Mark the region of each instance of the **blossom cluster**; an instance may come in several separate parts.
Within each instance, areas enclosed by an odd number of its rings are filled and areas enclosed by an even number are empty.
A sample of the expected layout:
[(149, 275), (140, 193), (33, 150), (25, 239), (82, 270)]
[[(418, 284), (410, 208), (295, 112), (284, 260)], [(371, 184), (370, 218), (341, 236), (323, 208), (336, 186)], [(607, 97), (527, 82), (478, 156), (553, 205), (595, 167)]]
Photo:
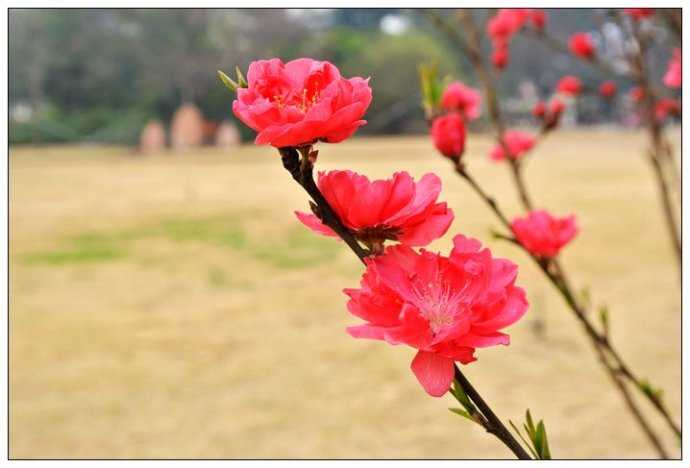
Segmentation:
[(509, 44), (514, 35), (524, 27), (529, 25), (537, 31), (542, 31), (546, 23), (546, 15), (544, 11), (533, 9), (519, 8), (517, 9), (499, 9), (495, 15), (487, 22), (486, 31), (493, 45), (492, 63), (496, 69), (501, 70), (507, 66), (509, 62)]
[[(517, 266), (508, 260), (496, 258), (476, 240), (458, 234), (453, 239), (454, 247), (448, 256), (416, 247), (424, 246), (446, 234), (455, 216), (445, 202), (438, 202), (442, 186), (440, 178), (431, 172), (416, 180), (406, 172), (397, 172), (387, 179), (373, 180), (349, 170), (336, 170), (318, 173), (317, 188), (344, 229), (359, 242), (367, 246), (366, 268), (358, 288), (346, 289), (349, 313), (364, 320), (364, 324), (347, 328), (352, 337), (382, 340), (392, 345), (405, 344), (418, 350), (410, 368), (429, 395), (440, 396), (447, 392), (455, 376), (455, 362), (466, 364), (474, 361), (477, 348), (509, 343), (509, 337), (500, 331), (518, 320), (528, 309), (525, 291), (516, 285)], [(257, 132), (256, 143), (294, 149), (312, 156), (311, 147), (318, 141), (333, 143), (347, 139), (365, 122), (362, 118), (371, 101), (372, 94), (366, 78), (343, 78), (332, 63), (304, 58), (285, 63), (277, 58), (250, 63), (246, 87), (238, 87), (232, 110), (238, 118)], [(441, 99), (446, 114), (434, 122), (431, 133), (438, 136), (437, 147), (446, 157), (459, 158), (464, 150), (465, 122), (479, 117), (481, 101), (479, 92), (458, 82), (450, 85)], [(312, 213), (296, 212), (298, 219), (316, 234), (339, 237), (320, 211), (325, 207), (313, 204)]]

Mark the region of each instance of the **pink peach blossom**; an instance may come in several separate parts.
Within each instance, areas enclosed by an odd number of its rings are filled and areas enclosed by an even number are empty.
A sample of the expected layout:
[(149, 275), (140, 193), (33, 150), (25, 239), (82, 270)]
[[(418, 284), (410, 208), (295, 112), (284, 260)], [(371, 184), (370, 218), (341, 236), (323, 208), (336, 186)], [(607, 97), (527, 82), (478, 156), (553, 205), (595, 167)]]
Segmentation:
[(572, 96), (576, 96), (580, 94), (582, 90), (582, 84), (580, 79), (571, 75), (567, 75), (562, 77), (557, 84), (557, 91), (560, 93)]
[(337, 68), (329, 62), (303, 58), (284, 63), (279, 59), (252, 61), (247, 72), (248, 88), (237, 88), (237, 97), (232, 106), (234, 114), (244, 123), (257, 132), (255, 144), (269, 144), (275, 147), (300, 146), (320, 141), (337, 143), (351, 136), (358, 128), (367, 122), (361, 119), (373, 98), (367, 79), (356, 77), (348, 79), (341, 76)]
[(640, 102), (644, 99), (646, 94), (644, 88), (639, 86), (637, 86), (630, 89), (629, 94), (630, 98), (635, 102), (639, 103)]
[(549, 258), (554, 257), (558, 254), (562, 247), (571, 241), (577, 234), (578, 230), (574, 216), (570, 216), (561, 218), (556, 218), (546, 211), (542, 210), (534, 210), (523, 218), (515, 218), (510, 225), (518, 241), (523, 246), (531, 253), (537, 256)]
[(442, 107), (448, 111), (458, 111), (465, 118), (469, 120), (473, 120), (479, 117), (480, 113), (481, 99), (481, 94), (479, 90), (466, 86), (462, 83), (457, 81), (448, 85), (443, 94), (441, 99)]
[(569, 43), (569, 48), (572, 53), (577, 56), (586, 59), (590, 59), (594, 57), (596, 50), (590, 35), (587, 33), (576, 33), (571, 36)]
[(533, 26), (538, 30), (543, 30), (545, 26), (546, 20), (547, 19), (546, 14), (543, 10), (531, 9), (529, 14), (529, 18)]
[(446, 157), (454, 159), (462, 156), (465, 147), (466, 133), (466, 129), (463, 118), (457, 113), (453, 112), (434, 119), (431, 129), (431, 134), (433, 142), (437, 150)]
[(674, 88), (680, 88), (682, 84), (682, 75), (681, 54), (681, 50), (677, 47), (673, 52), (672, 58), (670, 60), (668, 64), (667, 70), (663, 78), (663, 82), (667, 87)]
[(505, 68), (508, 64), (509, 60), (509, 55), (508, 46), (504, 44), (496, 46), (493, 52), (491, 58), (492, 63), (497, 70), (501, 70)]
[(675, 99), (669, 98), (663, 98), (658, 100), (655, 104), (654, 110), (655, 114), (657, 120), (661, 121), (665, 120), (668, 116), (680, 116), (681, 112), (681, 106), (679, 101)]
[(458, 234), (453, 240), (454, 247), (449, 257), (423, 250), (418, 253), (406, 245), (388, 247), (384, 255), (367, 259), (367, 268), (362, 277), (359, 289), (347, 289), (343, 291), (349, 296), (348, 311), (367, 322), (363, 325), (348, 327), (347, 332), (355, 338), (382, 340), (392, 345), (405, 344), (418, 350), (412, 362), (411, 369), (424, 389), (432, 396), (439, 397), (448, 391), (454, 376), (454, 361), (466, 364), (475, 360), (475, 348), (509, 344), (509, 336), (499, 331), (519, 320), (528, 308), (524, 290), (516, 286), (517, 266), (508, 260), (493, 258), (489, 249), (482, 247), (479, 241)]
[(532, 110), (532, 114), (536, 117), (541, 119), (542, 118), (543, 118), (546, 112), (546, 104), (542, 101), (538, 101), (534, 106)]
[(610, 98), (616, 95), (617, 89), (615, 82), (611, 81), (605, 81), (600, 85), (599, 89), (599, 93), (602, 97), (606, 98)]
[(640, 21), (649, 17), (653, 15), (656, 9), (650, 8), (625, 8), (624, 10), (626, 14), (627, 14), (637, 21)]
[[(454, 218), (453, 211), (444, 203), (438, 203), (437, 199), (441, 189), (441, 180), (434, 173), (425, 174), (417, 183), (407, 172), (396, 172), (390, 179), (370, 181), (367, 177), (348, 170), (337, 170), (318, 174), (318, 187), (343, 224), (360, 240), (370, 246), (381, 246), (385, 240), (396, 240), (412, 246), (423, 246), (444, 235)], [(338, 237), (332, 229), (324, 224), (316, 215), (296, 212), (298, 219), (305, 225), (319, 234), (334, 237)]]
[(548, 106), (549, 113), (553, 116), (557, 117), (560, 116), (565, 109), (565, 105), (561, 100), (554, 98), (549, 103), (549, 108)]
[(512, 159), (518, 159), (534, 147), (536, 140), (534, 136), (528, 133), (517, 130), (507, 130), (503, 136), (503, 144), (496, 144), (490, 152), (491, 159), (495, 161), (500, 161), (505, 159), (506, 157), (504, 146), (506, 146), (509, 152), (508, 157)]
[(529, 13), (526, 9), (499, 9), (497, 13), (487, 22), (487, 34), (492, 41), (499, 41), (504, 42), (510, 40), (512, 36), (522, 28), (525, 22), (528, 17)]

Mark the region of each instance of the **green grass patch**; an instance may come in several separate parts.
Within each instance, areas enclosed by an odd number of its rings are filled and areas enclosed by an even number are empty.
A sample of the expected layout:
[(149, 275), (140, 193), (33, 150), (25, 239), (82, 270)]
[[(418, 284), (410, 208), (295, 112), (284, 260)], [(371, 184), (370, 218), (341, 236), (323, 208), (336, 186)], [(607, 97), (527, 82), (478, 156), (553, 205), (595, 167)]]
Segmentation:
[(168, 238), (175, 241), (196, 241), (216, 244), (226, 246), (235, 249), (241, 249), (245, 247), (247, 243), (246, 237), (241, 227), (237, 221), (224, 217), (216, 217), (212, 218), (190, 219), (183, 219), (165, 220), (159, 224), (158, 229), (159, 233)]
[(93, 263), (109, 261), (120, 259), (127, 256), (128, 252), (124, 246), (110, 238), (96, 234), (83, 234), (64, 241), (62, 246), (56, 249), (40, 251), (24, 255), (24, 259), (27, 263), (32, 264), (63, 265), (77, 263)]
[[(340, 247), (337, 241), (317, 235), (300, 226), (291, 229), (283, 236), (260, 239), (248, 236), (239, 222), (231, 217), (223, 216), (200, 218), (168, 218), (151, 223), (117, 232), (92, 232), (84, 233), (62, 239), (56, 248), (25, 254), (23, 260), (31, 264), (62, 265), (113, 261), (131, 256), (134, 243), (155, 238), (164, 238), (179, 243), (194, 242), (210, 244), (245, 252), (253, 258), (280, 269), (294, 269), (307, 268), (328, 262), (338, 251)], [(208, 274), (208, 283), (214, 287), (221, 287), (229, 281), (223, 270), (211, 269)]]
[(253, 246), (252, 251), (254, 257), (280, 269), (294, 269), (307, 268), (327, 262), (336, 255), (340, 246), (336, 240), (320, 236), (302, 227), (288, 231), (286, 236), (271, 243), (262, 243)]

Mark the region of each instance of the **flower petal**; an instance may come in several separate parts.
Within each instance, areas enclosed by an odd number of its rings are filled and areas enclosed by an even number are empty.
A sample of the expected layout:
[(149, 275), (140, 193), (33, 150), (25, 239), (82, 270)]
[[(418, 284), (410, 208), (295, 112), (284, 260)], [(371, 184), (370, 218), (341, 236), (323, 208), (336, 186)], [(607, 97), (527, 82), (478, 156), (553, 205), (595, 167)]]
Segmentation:
[(435, 397), (443, 396), (449, 389), (454, 376), (454, 364), (452, 360), (446, 357), (430, 352), (420, 350), (411, 363), (411, 368), (419, 382), (428, 394)]
[(295, 214), (302, 223), (313, 231), (320, 234), (327, 236), (334, 237), (338, 237), (336, 233), (329, 227), (322, 223), (320, 219), (314, 215), (296, 211)]

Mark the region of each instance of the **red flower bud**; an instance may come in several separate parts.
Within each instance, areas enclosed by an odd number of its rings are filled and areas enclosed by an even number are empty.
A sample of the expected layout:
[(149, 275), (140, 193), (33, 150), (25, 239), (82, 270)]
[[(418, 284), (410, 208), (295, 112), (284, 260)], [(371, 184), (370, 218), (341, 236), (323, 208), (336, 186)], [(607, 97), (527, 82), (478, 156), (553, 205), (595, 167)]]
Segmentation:
[(580, 94), (582, 90), (582, 84), (579, 78), (571, 75), (567, 75), (562, 78), (559, 81), (557, 85), (557, 91), (560, 93), (572, 96), (576, 96)]
[(466, 86), (462, 83), (457, 81), (448, 85), (442, 96), (441, 101), (442, 107), (448, 111), (458, 111), (461, 115), (468, 120), (473, 120), (479, 117), (480, 113), (481, 99), (481, 93), (476, 89)]
[(466, 134), (466, 130), (464, 122), (460, 115), (456, 113), (450, 113), (434, 119), (431, 130), (431, 134), (433, 142), (437, 150), (446, 157), (454, 159), (462, 156), (465, 146)]
[(625, 8), (624, 11), (636, 21), (640, 21), (649, 17), (654, 14), (655, 9), (651, 8)]
[(674, 88), (680, 88), (682, 84), (681, 63), (681, 51), (679, 48), (675, 48), (671, 59), (668, 64), (667, 70), (663, 78), (663, 82), (667, 87)]
[(585, 33), (576, 33), (571, 36), (569, 43), (569, 48), (571, 52), (576, 56), (586, 59), (592, 59), (595, 54), (595, 48), (591, 38), (589, 34)]
[(665, 120), (668, 116), (679, 116), (681, 113), (681, 105), (677, 100), (669, 98), (663, 98), (656, 102), (655, 107), (655, 115), (657, 120), (661, 121)]
[(645, 92), (644, 88), (637, 86), (638, 87), (634, 87), (629, 91), (629, 95), (632, 100), (637, 103), (642, 101), (645, 97)]
[(542, 10), (535, 10), (530, 11), (529, 19), (536, 30), (543, 30), (546, 22), (546, 13)]
[(505, 146), (510, 154), (506, 155), (511, 159), (519, 159), (525, 155), (530, 150), (534, 147), (536, 140), (534, 136), (528, 133), (517, 130), (507, 130), (504, 135), (502, 140), (503, 144), (496, 144), (490, 152), (489, 154), (492, 160), (499, 161), (506, 159)]
[(544, 102), (542, 101), (538, 101), (534, 106), (532, 110), (532, 113), (535, 117), (540, 119), (543, 118), (546, 112), (546, 106)]
[(612, 81), (605, 81), (600, 85), (599, 89), (599, 93), (602, 97), (607, 98), (612, 98), (617, 92), (617, 88), (616, 84)]
[(507, 65), (509, 60), (509, 54), (507, 45), (499, 45), (493, 52), (491, 57), (492, 63), (496, 69), (500, 70), (504, 69)]

